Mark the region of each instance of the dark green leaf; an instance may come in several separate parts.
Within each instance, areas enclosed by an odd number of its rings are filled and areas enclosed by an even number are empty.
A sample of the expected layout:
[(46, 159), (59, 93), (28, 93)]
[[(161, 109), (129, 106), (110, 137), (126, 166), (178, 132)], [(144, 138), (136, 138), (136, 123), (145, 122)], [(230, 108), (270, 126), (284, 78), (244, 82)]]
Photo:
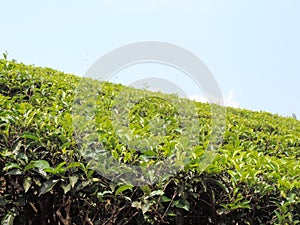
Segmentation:
[(130, 189), (134, 186), (130, 185), (123, 185), (121, 186), (116, 190), (115, 195), (116, 196), (121, 193), (125, 191), (126, 190)]
[(45, 182), (44, 182), (41, 188), (40, 189), (38, 197), (39, 196), (40, 196), (52, 190), (55, 185), (60, 181), (58, 180), (49, 180)]

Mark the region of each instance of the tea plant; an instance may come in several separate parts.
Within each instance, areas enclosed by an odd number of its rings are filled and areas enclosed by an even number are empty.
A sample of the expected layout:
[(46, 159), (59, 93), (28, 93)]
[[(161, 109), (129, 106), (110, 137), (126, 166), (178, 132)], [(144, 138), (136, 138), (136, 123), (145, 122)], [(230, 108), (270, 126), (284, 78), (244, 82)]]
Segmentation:
[[(210, 142), (211, 126), (211, 113), (209, 104), (195, 103), (197, 121), (191, 120), (171, 102), (190, 105), (191, 101), (159, 93), (151, 94), (142, 101), (125, 102), (121, 98), (131, 96), (147, 96), (148, 92), (110, 83), (104, 83), (63, 73), (47, 68), (41, 68), (8, 61), (6, 56), (0, 60), (0, 208), (1, 225), (22, 224), (166, 224), (299, 224), (300, 218), (300, 123), (297, 119), (283, 117), (264, 112), (254, 112), (242, 109), (227, 108), (226, 128), (222, 142), (215, 158), (204, 170), (202, 166), (202, 157)], [(114, 175), (119, 168), (113, 167), (105, 157), (108, 152), (116, 160), (124, 165), (137, 165), (145, 169), (184, 151), (189, 153), (176, 161), (181, 166), (174, 175), (157, 178), (156, 174), (148, 176), (149, 183), (141, 186), (134, 186), (126, 177), (116, 182), (101, 175), (97, 170), (103, 170)], [(85, 101), (75, 97), (83, 86), (82, 82), (86, 83), (94, 93), (88, 92)], [(188, 143), (189, 149), (180, 148), (179, 141)], [(132, 131), (129, 135), (119, 131), (127, 127)], [(180, 138), (184, 134), (189, 134), (189, 139)], [(101, 151), (89, 151), (89, 149), (100, 149)], [(88, 119), (86, 115), (95, 115)]]

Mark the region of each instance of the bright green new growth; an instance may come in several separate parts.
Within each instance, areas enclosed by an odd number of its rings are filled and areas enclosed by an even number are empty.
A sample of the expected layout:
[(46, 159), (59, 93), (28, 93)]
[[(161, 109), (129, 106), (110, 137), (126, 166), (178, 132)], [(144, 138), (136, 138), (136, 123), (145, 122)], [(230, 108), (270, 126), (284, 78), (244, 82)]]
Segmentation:
[[(211, 130), (211, 113), (209, 104), (195, 103), (197, 119), (197, 131), (192, 129), (191, 136), (185, 139), (184, 129), (181, 125), (189, 122), (175, 106), (166, 100), (166, 95), (160, 94), (116, 108), (120, 97), (119, 93), (138, 95), (147, 92), (109, 83), (101, 83), (63, 73), (47, 68), (41, 68), (20, 64), (3, 59), (0, 63), (0, 192), (0, 210), (1, 224), (180, 224), (300, 224), (300, 122), (292, 118), (287, 118), (263, 112), (253, 112), (241, 109), (227, 108), (227, 117), (225, 133), (219, 151), (211, 164), (203, 171), (201, 164), (203, 154), (209, 145)], [(147, 168), (169, 157), (175, 152), (182, 153), (186, 150), (189, 154), (188, 158), (183, 155), (178, 157), (176, 162), (183, 167), (173, 176), (162, 177), (158, 183), (137, 187), (124, 179), (117, 183), (112, 182), (94, 170), (104, 170), (112, 174), (120, 168), (109, 167), (109, 162), (103, 160), (105, 152), (88, 151), (91, 149), (104, 149), (122, 164), (135, 165)], [(96, 94), (91, 96), (90, 101), (80, 103), (80, 98), (75, 98), (80, 82), (101, 87), (101, 92), (94, 88)], [(117, 128), (122, 129), (123, 124), (127, 124), (132, 131), (131, 135), (118, 136)], [(181, 149), (177, 139), (183, 136), (182, 141), (189, 142), (190, 149)], [(89, 109), (96, 110), (88, 125), (81, 116), (91, 115)], [(148, 181), (155, 180), (157, 175), (149, 173)], [(176, 101), (189, 102), (173, 96), (168, 96)], [(74, 114), (74, 110), (80, 110), (81, 114)], [(97, 161), (90, 159), (86, 156), (96, 157)], [(92, 108), (89, 104), (96, 104)]]

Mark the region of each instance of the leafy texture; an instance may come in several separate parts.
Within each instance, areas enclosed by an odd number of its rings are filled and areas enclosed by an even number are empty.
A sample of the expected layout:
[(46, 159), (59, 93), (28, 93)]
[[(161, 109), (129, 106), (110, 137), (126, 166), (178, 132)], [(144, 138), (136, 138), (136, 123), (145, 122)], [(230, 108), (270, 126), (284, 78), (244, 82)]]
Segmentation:
[[(300, 122), (293, 118), (282, 117), (264, 112), (253, 112), (241, 109), (227, 108), (226, 128), (222, 142), (214, 160), (203, 170), (201, 159), (205, 151), (209, 147), (212, 121), (209, 104), (195, 103), (196, 108), (192, 112), (198, 118), (195, 122), (171, 103), (176, 101), (182, 106), (192, 102), (175, 96), (149, 92), (109, 83), (104, 83), (63, 73), (47, 68), (40, 68), (9, 61), (5, 58), (0, 60), (0, 215), (2, 224), (65, 224), (222, 224), (299, 224), (300, 216)], [(109, 152), (121, 164), (140, 166), (144, 170), (176, 155), (180, 170), (172, 176), (166, 176), (149, 171), (149, 185), (133, 186), (128, 178), (123, 176), (122, 182), (116, 183), (96, 171), (94, 167), (113, 175), (121, 168), (112, 165), (106, 157)], [(81, 89), (88, 87), (92, 91), (83, 96), (88, 101), (81, 101), (76, 95)], [(143, 101), (139, 100), (138, 96), (144, 96)], [(187, 136), (186, 127), (191, 127)], [(186, 150), (181, 146), (190, 146)]]

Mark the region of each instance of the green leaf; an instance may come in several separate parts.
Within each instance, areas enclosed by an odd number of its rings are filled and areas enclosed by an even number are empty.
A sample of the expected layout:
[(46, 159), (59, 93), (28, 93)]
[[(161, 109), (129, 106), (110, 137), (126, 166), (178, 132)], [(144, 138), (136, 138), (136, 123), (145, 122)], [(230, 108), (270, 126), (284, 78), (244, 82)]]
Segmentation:
[(61, 162), (56, 168), (55, 166), (55, 170), (59, 171), (66, 163), (67, 162)]
[(112, 150), (112, 156), (116, 159), (118, 159), (118, 154), (116, 150)]
[(121, 193), (125, 191), (126, 190), (130, 189), (134, 186), (130, 185), (123, 185), (121, 186), (116, 190), (115, 195), (116, 196)]
[(131, 206), (132, 204), (132, 207), (139, 209), (141, 209), (141, 202), (133, 201), (135, 202), (132, 202)]
[(23, 175), (23, 172), (21, 170), (17, 169), (12, 169), (14, 170), (11, 170), (5, 174), (9, 175)]
[(97, 197), (100, 199), (106, 195), (110, 195), (113, 193), (110, 191), (105, 191), (103, 192), (99, 192), (97, 193)]
[(8, 163), (8, 165), (7, 163), (3, 169), (3, 171), (8, 171), (14, 169), (20, 169), (20, 166), (16, 163)]
[(22, 145), (22, 141), (18, 141), (17, 143), (13, 145), (13, 152), (16, 156), (18, 154)]
[(164, 193), (164, 191), (160, 190), (155, 190), (157, 191), (153, 191), (150, 193), (150, 197), (156, 196), (157, 195), (162, 196)]
[(160, 200), (160, 202), (169, 202), (172, 200), (166, 196), (162, 196)]
[(55, 185), (60, 181), (58, 180), (49, 180), (45, 182), (44, 182), (41, 188), (40, 189), (39, 195), (38, 195), (39, 197), (44, 194), (52, 190)]
[(44, 171), (45, 172), (53, 174), (57, 174), (57, 171), (53, 168), (49, 167), (51, 168), (45, 168)]
[(22, 138), (34, 140), (40, 142), (40, 138), (35, 134), (30, 132), (25, 132), (27, 133), (23, 133), (23, 134), (19, 136)]
[(150, 156), (157, 156), (157, 153), (152, 150), (145, 150), (147, 151), (142, 151), (143, 155)]
[(13, 225), (14, 224), (14, 220), (15, 216), (11, 214), (6, 214), (6, 215), (1, 222), (1, 225)]
[(181, 200), (183, 199), (176, 201), (174, 201), (174, 204), (177, 208), (186, 209), (184, 210), (189, 211), (190, 207), (190, 205), (188, 201), (186, 200)]
[(47, 172), (54, 174), (61, 174), (65, 172), (66, 171), (65, 168), (61, 168), (67, 163), (65, 162), (60, 163), (57, 167), (53, 168), (49, 167), (51, 168), (45, 168), (44, 170)]
[(167, 215), (171, 217), (175, 217), (176, 215), (177, 214), (172, 211), (170, 209), (167, 214)]
[(70, 176), (69, 179), (71, 187), (74, 188), (74, 187), (77, 182), (79, 178), (78, 175), (72, 175), (74, 176)]
[(73, 162), (71, 163), (66, 167), (69, 168), (81, 167), (81, 163), (79, 162)]
[(77, 185), (75, 191), (79, 191), (83, 189), (89, 185), (90, 185), (91, 181), (92, 180), (87, 180), (85, 181), (79, 182), (78, 181), (79, 185)]
[(71, 189), (71, 184), (62, 184), (61, 186), (63, 189), (64, 190), (64, 194), (68, 193)]
[(29, 177), (25, 179), (23, 183), (23, 185), (25, 193), (29, 190), (32, 184), (32, 179)]
[(150, 201), (146, 200), (145, 199), (142, 205), (141, 204), (142, 213), (144, 214), (149, 211), (150, 207), (152, 204)]
[(38, 161), (34, 161), (30, 162), (26, 167), (25, 165), (24, 172), (25, 172), (30, 169), (35, 168), (42, 169), (51, 168), (49, 164), (46, 160), (36, 160)]

